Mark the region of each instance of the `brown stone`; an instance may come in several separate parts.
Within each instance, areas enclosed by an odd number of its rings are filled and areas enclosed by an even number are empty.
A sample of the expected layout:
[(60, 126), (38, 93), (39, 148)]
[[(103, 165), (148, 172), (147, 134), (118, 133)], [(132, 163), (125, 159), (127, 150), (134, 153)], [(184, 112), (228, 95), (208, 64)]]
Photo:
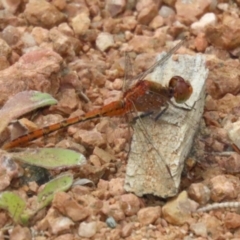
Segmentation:
[(11, 232), (10, 237), (9, 239), (12, 240), (18, 239), (19, 240), (31, 240), (32, 238), (31, 233), (29, 228), (23, 227), (22, 227), (18, 225), (19, 226), (15, 226)]
[(164, 20), (162, 16), (158, 15), (157, 16), (153, 18), (154, 19), (150, 22), (149, 26), (154, 29), (156, 29), (163, 26), (164, 24)]
[(67, 5), (66, 0), (53, 0), (52, 3), (52, 4), (60, 10), (63, 10), (66, 6)]
[(79, 142), (85, 146), (97, 146), (102, 147), (106, 146), (106, 143), (100, 132), (97, 131), (95, 130), (88, 131), (88, 130), (79, 129), (73, 136), (75, 140)]
[(140, 209), (137, 215), (138, 217), (139, 222), (143, 225), (154, 224), (155, 221), (159, 218), (160, 218), (161, 214), (161, 209), (158, 205), (157, 207), (148, 207)]
[(34, 38), (34, 39), (38, 45), (39, 45), (47, 41), (48, 41), (48, 37), (49, 31), (47, 29), (40, 27), (34, 27), (32, 31), (32, 35)]
[(125, 219), (125, 215), (122, 209), (122, 207), (119, 202), (117, 202), (111, 205), (110, 204), (107, 212), (106, 212), (107, 214), (105, 215), (113, 217), (116, 222), (120, 221)]
[(58, 11), (56, 7), (50, 3), (44, 0), (32, 0), (27, 3), (26, 8), (24, 14), (26, 18), (29, 22), (30, 24), (45, 27), (50, 28), (62, 22), (66, 19), (65, 15), (59, 11)]
[(11, 47), (7, 44), (7, 42), (0, 38), (0, 56), (5, 56), (7, 59), (10, 55), (12, 50), (11, 51)]
[(196, 50), (199, 52), (205, 52), (206, 49), (208, 45), (208, 43), (206, 39), (205, 34), (200, 33), (200, 35), (199, 33), (195, 39), (195, 42), (194, 42)]
[(203, 0), (186, 2), (181, 0), (177, 0), (175, 6), (177, 13), (177, 17), (179, 21), (187, 25), (192, 23), (198, 19), (198, 17), (206, 13), (211, 3), (211, 1), (209, 0)]
[(76, 35), (77, 34), (79, 36), (84, 35), (86, 33), (90, 26), (90, 22), (91, 22), (89, 17), (87, 13), (85, 12), (83, 12), (79, 14), (73, 18), (71, 24)]
[(58, 54), (50, 50), (41, 49), (27, 53), (20, 58), (19, 61), (10, 67), (0, 72), (0, 86), (1, 90), (0, 101), (0, 106), (11, 96), (26, 89), (31, 90), (38, 90), (38, 91), (55, 93), (56, 89), (58, 86), (58, 80), (53, 77), (52, 73), (59, 71), (62, 59)]
[(144, 8), (140, 11), (138, 16), (137, 19), (140, 24), (148, 25), (158, 13), (158, 9), (156, 5), (154, 4), (150, 4), (152, 5), (149, 5)]
[(126, 207), (123, 209), (126, 216), (130, 216), (134, 215), (139, 211), (140, 207), (140, 201), (138, 197), (135, 195), (130, 193), (128, 194), (123, 194), (121, 197), (121, 201), (124, 203), (126, 203)]
[(162, 38), (158, 38), (146, 36), (134, 35), (134, 36), (129, 42), (129, 47), (131, 47), (133, 51), (134, 51), (137, 53), (142, 53), (144, 52), (153, 53), (159, 48), (165, 44), (165, 38), (163, 34)]
[(189, 197), (197, 202), (202, 205), (206, 204), (209, 201), (210, 197), (210, 189), (208, 187), (201, 183), (194, 183), (192, 184), (191, 184), (188, 190), (188, 193)]
[[(204, 214), (201, 218), (202, 227), (204, 228), (206, 227), (207, 232), (208, 236), (211, 236), (211, 238), (216, 239), (223, 234), (224, 230), (222, 221), (220, 221), (217, 217), (209, 215), (210, 214)], [(201, 231), (203, 235), (204, 233), (204, 229)]]
[(9, 12), (14, 13), (16, 12), (18, 8), (21, 3), (21, 0), (6, 0), (1, 2), (3, 3), (2, 4), (5, 9)]
[(109, 183), (109, 191), (112, 196), (123, 195), (121, 194), (125, 193), (124, 186), (123, 188), (124, 184), (124, 179), (122, 178), (114, 178), (116, 179), (111, 179)]
[(121, 236), (124, 238), (129, 237), (131, 234), (134, 227), (134, 223), (130, 223), (132, 222), (126, 224), (126, 226), (125, 224), (121, 230)]
[(209, 26), (206, 30), (206, 37), (209, 42), (213, 45), (217, 47), (223, 48), (229, 50), (231, 50), (239, 46), (240, 42), (240, 20), (237, 16), (233, 15), (224, 14), (223, 19), (220, 23), (214, 26)]
[(52, 206), (59, 210), (61, 213), (67, 216), (73, 220), (74, 221), (79, 221), (85, 219), (89, 214), (89, 210), (85, 207), (82, 206), (75, 201), (71, 196), (66, 193), (62, 192), (58, 192), (58, 193), (54, 195), (54, 200), (53, 198)]
[(3, 152), (1, 152), (0, 159), (0, 191), (4, 190), (6, 188), (10, 185), (12, 179), (19, 177), (20, 171), (18, 164), (14, 161), (9, 158), (5, 157)]
[(229, 229), (233, 229), (238, 228), (240, 227), (240, 215), (236, 213), (231, 212), (227, 212), (225, 218), (224, 217), (224, 222), (225, 226)]
[[(240, 64), (238, 61), (232, 60), (223, 61), (215, 57), (213, 57), (207, 61), (207, 66), (209, 70), (209, 74), (207, 83), (206, 87), (207, 91), (213, 98), (217, 99), (222, 97), (226, 98), (230, 97), (225, 94), (229, 94), (237, 95), (240, 91), (240, 81), (238, 77), (240, 73)], [(231, 106), (228, 104), (234, 100), (226, 99), (225, 100), (221, 99), (221, 101), (217, 105), (221, 105), (222, 103), (227, 106), (229, 110)], [(220, 106), (217, 108), (220, 110)], [(238, 98), (238, 96), (235, 97)], [(240, 100), (235, 100), (238, 101)]]
[(111, 0), (107, 0), (106, 3), (106, 10), (109, 11), (110, 15), (113, 17), (117, 16), (120, 13), (125, 9), (126, 5), (126, 0), (117, 0), (113, 1)]
[(170, 223), (176, 225), (182, 225), (189, 222), (190, 221), (192, 221), (191, 214), (192, 211), (196, 211), (198, 204), (195, 202), (189, 199), (186, 192), (182, 191), (176, 198), (169, 201), (163, 206), (162, 210), (162, 214), (165, 220), (166, 220)]
[(214, 202), (219, 202), (223, 200), (229, 200), (234, 199), (237, 197), (238, 193), (237, 189), (240, 187), (239, 182), (240, 184), (239, 179), (233, 176), (223, 175), (219, 175), (215, 177), (214, 177), (210, 180), (211, 198)]

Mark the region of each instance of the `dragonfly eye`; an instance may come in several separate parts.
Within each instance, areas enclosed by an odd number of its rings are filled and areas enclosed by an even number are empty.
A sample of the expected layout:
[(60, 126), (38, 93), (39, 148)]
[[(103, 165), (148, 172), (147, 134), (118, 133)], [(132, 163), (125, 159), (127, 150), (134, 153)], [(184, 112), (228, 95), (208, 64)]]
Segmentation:
[(170, 94), (172, 95), (177, 103), (182, 103), (186, 101), (191, 95), (193, 90), (191, 84), (187, 81), (185, 81), (182, 77), (178, 76), (173, 76), (175, 77), (172, 77), (169, 83)]

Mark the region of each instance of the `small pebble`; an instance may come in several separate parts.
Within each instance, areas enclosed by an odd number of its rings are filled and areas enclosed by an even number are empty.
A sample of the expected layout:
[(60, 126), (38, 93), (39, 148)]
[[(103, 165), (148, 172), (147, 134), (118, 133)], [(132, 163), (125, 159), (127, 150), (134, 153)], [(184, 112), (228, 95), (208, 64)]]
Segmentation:
[(113, 228), (115, 228), (117, 224), (114, 218), (112, 217), (108, 217), (106, 220), (106, 225), (107, 223), (108, 227)]
[(93, 237), (96, 234), (97, 230), (97, 223), (95, 222), (91, 222), (85, 223), (87, 222), (82, 222), (79, 226), (78, 232), (79, 236), (89, 238)]

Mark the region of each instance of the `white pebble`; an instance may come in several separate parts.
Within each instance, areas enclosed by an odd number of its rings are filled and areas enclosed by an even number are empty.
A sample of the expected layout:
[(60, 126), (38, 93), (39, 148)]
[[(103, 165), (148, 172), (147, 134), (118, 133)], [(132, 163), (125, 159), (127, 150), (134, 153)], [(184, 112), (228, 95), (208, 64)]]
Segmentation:
[(195, 32), (196, 33), (201, 32), (199, 31), (205, 30), (203, 29), (210, 25), (215, 25), (217, 23), (217, 19), (215, 14), (213, 13), (206, 13), (206, 14), (202, 16), (200, 20), (198, 22), (194, 22), (191, 26), (191, 30), (192, 28)]
[(227, 3), (219, 3), (217, 6), (218, 9), (223, 11), (227, 11), (229, 7), (229, 4)]
[(159, 11), (159, 15), (163, 17), (163, 18), (167, 18), (171, 15), (174, 15), (175, 13), (173, 9), (169, 7), (165, 6), (162, 6), (160, 10)]
[(99, 34), (96, 40), (96, 45), (100, 51), (101, 50), (103, 52), (114, 45), (114, 41), (113, 37), (110, 33), (104, 32), (103, 32)]
[(78, 233), (80, 237), (90, 238), (96, 234), (97, 228), (97, 223), (95, 222), (82, 222), (79, 226)]

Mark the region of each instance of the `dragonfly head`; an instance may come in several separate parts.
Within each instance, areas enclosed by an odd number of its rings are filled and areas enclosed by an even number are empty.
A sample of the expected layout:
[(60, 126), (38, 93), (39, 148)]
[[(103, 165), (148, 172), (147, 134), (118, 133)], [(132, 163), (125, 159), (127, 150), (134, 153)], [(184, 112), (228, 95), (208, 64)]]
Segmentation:
[(172, 95), (177, 103), (182, 103), (189, 99), (193, 91), (191, 84), (187, 81), (185, 81), (182, 77), (178, 76), (173, 76), (175, 77), (172, 77), (169, 83), (169, 87), (171, 95)]

